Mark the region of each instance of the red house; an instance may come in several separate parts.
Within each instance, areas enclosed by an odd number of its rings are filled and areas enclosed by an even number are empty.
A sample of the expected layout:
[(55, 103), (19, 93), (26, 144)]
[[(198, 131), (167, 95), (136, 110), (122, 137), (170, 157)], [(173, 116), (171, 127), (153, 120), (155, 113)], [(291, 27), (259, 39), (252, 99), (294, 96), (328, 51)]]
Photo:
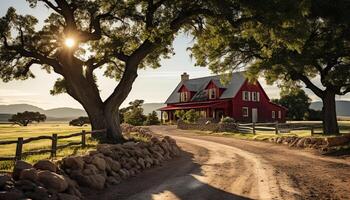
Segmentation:
[(218, 120), (226, 116), (234, 118), (236, 121), (245, 122), (285, 122), (286, 108), (282, 106), (272, 103), (259, 82), (253, 83), (248, 82), (242, 71), (237, 73), (233, 73), (231, 81), (227, 84), (222, 84), (220, 80), (220, 76), (212, 76), (200, 78), (190, 79), (188, 73), (183, 73), (181, 76), (181, 81), (165, 102), (167, 106), (160, 109), (161, 115), (163, 121), (176, 121), (175, 110), (185, 110), (195, 109), (203, 118), (212, 118)]

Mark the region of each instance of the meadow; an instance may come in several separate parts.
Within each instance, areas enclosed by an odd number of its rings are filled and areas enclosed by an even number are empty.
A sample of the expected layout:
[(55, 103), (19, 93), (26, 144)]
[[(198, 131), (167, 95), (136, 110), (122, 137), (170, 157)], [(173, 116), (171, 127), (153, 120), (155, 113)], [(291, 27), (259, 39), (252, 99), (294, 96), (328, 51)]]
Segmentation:
[[(0, 141), (15, 140), (19, 137), (27, 138), (46, 135), (50, 136), (55, 133), (59, 135), (67, 135), (80, 132), (83, 130), (90, 131), (92, 127), (88, 126), (78, 127), (73, 126), (69, 126), (68, 123), (58, 122), (52, 122), (48, 123), (31, 124), (26, 127), (22, 127), (17, 125), (9, 124), (0, 124)], [(95, 147), (97, 143), (88, 136), (87, 137), (87, 148), (82, 148), (79, 146), (73, 146), (57, 151), (57, 159), (61, 158), (68, 155), (82, 154), (91, 149)], [(51, 140), (39, 140), (41, 141), (36, 141), (23, 145), (23, 153), (30, 150), (45, 149), (51, 149)], [(4, 145), (0, 146), (0, 156), (11, 156), (11, 157), (15, 155), (16, 145), (12, 144), (10, 145)], [(47, 154), (31, 155), (22, 159), (30, 163), (33, 163), (41, 159), (50, 159), (50, 153), (45, 153)], [(13, 161), (0, 161), (0, 171), (9, 171), (13, 166)], [(72, 142), (77, 142), (81, 141), (81, 136), (71, 138), (63, 139), (58, 139), (58, 145), (63, 145)]]

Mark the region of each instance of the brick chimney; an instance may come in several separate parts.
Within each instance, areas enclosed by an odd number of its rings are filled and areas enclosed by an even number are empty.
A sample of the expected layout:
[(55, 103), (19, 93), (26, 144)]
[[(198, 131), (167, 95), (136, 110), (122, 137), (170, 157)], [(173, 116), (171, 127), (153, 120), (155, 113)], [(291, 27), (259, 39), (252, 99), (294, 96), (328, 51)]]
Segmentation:
[(185, 71), (181, 76), (181, 80), (182, 82), (185, 81), (189, 80), (189, 73), (188, 75)]

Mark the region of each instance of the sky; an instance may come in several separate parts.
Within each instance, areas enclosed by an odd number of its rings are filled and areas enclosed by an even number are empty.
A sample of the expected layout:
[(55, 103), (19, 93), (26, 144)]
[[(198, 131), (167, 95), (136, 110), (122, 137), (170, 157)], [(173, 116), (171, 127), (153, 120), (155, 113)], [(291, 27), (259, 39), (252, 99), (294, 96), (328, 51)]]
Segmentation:
[[(121, 107), (128, 105), (126, 104), (135, 99), (143, 99), (147, 103), (155, 103), (164, 102), (180, 81), (180, 76), (183, 72), (187, 72), (191, 78), (196, 78), (211, 75), (210, 69), (203, 67), (198, 67), (194, 66), (195, 61), (190, 58), (190, 52), (185, 49), (193, 44), (193, 39), (189, 36), (185, 34), (179, 34), (176, 38), (173, 44), (175, 55), (168, 59), (161, 59), (161, 68), (139, 70), (138, 75), (131, 92)], [(48, 74), (37, 66), (33, 66), (32, 70), (36, 77), (35, 79), (30, 79), (23, 81), (13, 81), (6, 83), (0, 81), (0, 104), (23, 104), (21, 103), (31, 104), (46, 109), (61, 107), (65, 107), (82, 108), (80, 104), (67, 94), (61, 94), (53, 96), (48, 93), (52, 88), (56, 79), (61, 76), (54, 73)], [(6, 13), (8, 7), (12, 6), (16, 8), (17, 12), (24, 14), (30, 14), (38, 18), (40, 24), (51, 11), (43, 6), (33, 9), (29, 7), (28, 3), (24, 0), (1, 0), (0, 17)], [(102, 98), (106, 99), (114, 89), (118, 83), (114, 80), (109, 79), (102, 76), (103, 71), (97, 71), (98, 83)], [(263, 86), (270, 99), (279, 97), (279, 89), (275, 86), (266, 85), (264, 80), (260, 78), (260, 82)], [(313, 101), (318, 101), (318, 98), (308, 90), (305, 90)], [(350, 94), (341, 98), (342, 99), (350, 100)]]

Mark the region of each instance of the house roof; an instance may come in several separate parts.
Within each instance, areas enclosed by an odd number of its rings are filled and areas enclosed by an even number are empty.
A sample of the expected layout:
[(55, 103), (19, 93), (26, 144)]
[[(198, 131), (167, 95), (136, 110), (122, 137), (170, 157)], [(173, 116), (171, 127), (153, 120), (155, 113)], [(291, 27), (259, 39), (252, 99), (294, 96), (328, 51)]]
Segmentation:
[(200, 101), (207, 100), (208, 96), (205, 90), (205, 88), (210, 81), (213, 81), (216, 86), (220, 88), (225, 88), (225, 90), (221, 96), (220, 95), (220, 99), (232, 98), (236, 96), (237, 93), (245, 81), (246, 79), (244, 76), (243, 72), (237, 72), (232, 74), (232, 78), (231, 79), (228, 83), (227, 85), (222, 84), (220, 80), (220, 75), (205, 77), (200, 78), (190, 79), (186, 81), (181, 81), (174, 90), (168, 98), (165, 103), (168, 104), (175, 103), (179, 103), (180, 101), (180, 95), (178, 92), (182, 85), (185, 85), (187, 89), (193, 92), (195, 92), (195, 94), (191, 100), (192, 101)]

